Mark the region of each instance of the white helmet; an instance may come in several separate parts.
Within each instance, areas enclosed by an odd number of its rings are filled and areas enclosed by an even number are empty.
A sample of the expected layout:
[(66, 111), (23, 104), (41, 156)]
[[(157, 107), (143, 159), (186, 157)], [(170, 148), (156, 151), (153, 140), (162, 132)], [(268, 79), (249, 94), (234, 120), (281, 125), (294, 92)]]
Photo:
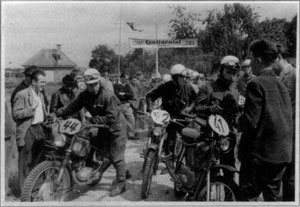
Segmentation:
[(247, 67), (250, 66), (251, 60), (250, 59), (246, 59), (242, 64), (241, 66), (243, 67)]
[(170, 81), (172, 78), (170, 74), (164, 74), (163, 77), (163, 81), (164, 83)]
[(177, 65), (173, 65), (171, 68), (170, 72), (172, 76), (175, 75), (184, 75), (184, 74), (186, 70), (186, 68), (181, 64), (175, 64)]
[(193, 79), (194, 79), (200, 76), (200, 75), (197, 71), (193, 71), (191, 74), (190, 78)]

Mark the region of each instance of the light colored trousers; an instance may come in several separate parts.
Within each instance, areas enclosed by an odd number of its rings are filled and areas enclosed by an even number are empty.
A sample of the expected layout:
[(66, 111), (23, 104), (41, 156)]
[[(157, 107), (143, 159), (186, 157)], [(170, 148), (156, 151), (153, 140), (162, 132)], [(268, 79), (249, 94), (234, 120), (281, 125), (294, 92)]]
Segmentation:
[(128, 138), (135, 137), (135, 130), (134, 132), (135, 126), (135, 119), (133, 114), (133, 110), (130, 105), (129, 103), (125, 103), (127, 104), (122, 104), (122, 109), (123, 115), (124, 115), (127, 122), (127, 132)]

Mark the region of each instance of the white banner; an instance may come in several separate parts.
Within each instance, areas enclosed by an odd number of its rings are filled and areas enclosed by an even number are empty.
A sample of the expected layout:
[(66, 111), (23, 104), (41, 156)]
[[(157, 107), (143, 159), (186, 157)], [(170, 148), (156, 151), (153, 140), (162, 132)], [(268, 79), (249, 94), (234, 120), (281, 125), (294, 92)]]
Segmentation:
[(144, 48), (148, 47), (163, 48), (191, 48), (198, 47), (198, 40), (196, 39), (181, 39), (171, 40), (165, 39), (161, 40), (145, 39), (141, 39), (129, 38), (131, 48)]

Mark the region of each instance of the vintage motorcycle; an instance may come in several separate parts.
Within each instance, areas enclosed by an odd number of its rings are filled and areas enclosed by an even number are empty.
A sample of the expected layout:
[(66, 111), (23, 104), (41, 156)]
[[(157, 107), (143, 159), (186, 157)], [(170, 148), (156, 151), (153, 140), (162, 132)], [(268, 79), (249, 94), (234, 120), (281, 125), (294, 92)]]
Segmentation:
[(111, 161), (103, 157), (97, 147), (92, 145), (92, 140), (86, 135), (90, 128), (95, 127), (104, 128), (107, 126), (101, 125), (96, 125), (92, 124), (83, 126), (79, 120), (71, 118), (64, 120), (58, 118), (51, 122), (52, 134), (52, 138), (46, 141), (45, 148), (45, 155), (46, 159), (42, 162), (35, 166), (26, 179), (23, 186), (21, 196), (21, 201), (37, 202), (38, 201), (63, 201), (67, 199), (67, 194), (71, 191), (73, 186), (75, 183), (81, 186), (92, 186), (98, 184), (102, 177), (102, 175), (108, 168), (111, 164)]
[(151, 118), (151, 123), (149, 128), (148, 141), (143, 151), (143, 155), (144, 159), (142, 173), (143, 171), (143, 177), (141, 191), (141, 197), (144, 199), (148, 197), (153, 175), (156, 175), (158, 170), (158, 166), (161, 161), (164, 161), (165, 157), (163, 154), (163, 146), (167, 136), (166, 129), (169, 123), (173, 123), (177, 125), (181, 128), (183, 128), (187, 122), (185, 119), (172, 119), (167, 111), (162, 110), (158, 109), (154, 109), (150, 114)]
[[(231, 137), (235, 135), (229, 129), (228, 125), (223, 117), (219, 115), (210, 115), (207, 121), (193, 115), (183, 114), (187, 119), (181, 120), (171, 119), (168, 113), (162, 110), (158, 111), (153, 110), (151, 114), (152, 119), (156, 125), (153, 129), (153, 135), (151, 140), (148, 144), (147, 151), (145, 155), (143, 182), (141, 192), (142, 198), (147, 198), (151, 184), (153, 174), (157, 171), (158, 165), (161, 160), (165, 162), (168, 171), (174, 183), (174, 193), (176, 197), (189, 201), (233, 201), (242, 200), (238, 185), (233, 181), (225, 178), (223, 173), (235, 173), (238, 171), (231, 166), (220, 164), (220, 157), (221, 153), (227, 153), (234, 148), (234, 143)], [(166, 137), (165, 129), (170, 122), (177, 123), (179, 127), (182, 127), (181, 133), (177, 133), (174, 152), (175, 158), (175, 169), (172, 165), (172, 161), (170, 157), (161, 157), (163, 144)], [(182, 124), (183, 121), (189, 121), (193, 127)]]
[[(176, 143), (175, 151), (176, 161), (176, 165), (174, 173), (178, 179), (174, 179), (174, 192), (176, 197), (183, 198), (188, 201), (238, 201), (243, 200), (239, 187), (236, 183), (233, 178), (223, 176), (226, 174), (231, 174), (233, 175), (238, 172), (234, 167), (220, 163), (220, 156), (229, 152), (234, 149), (235, 144), (234, 133), (230, 131), (229, 127), (225, 119), (220, 114), (213, 114), (209, 116), (207, 121), (193, 115), (183, 114), (191, 119), (197, 127), (191, 128), (187, 127), (182, 130), (180, 142)], [(167, 169), (171, 171), (173, 169), (169, 168)]]

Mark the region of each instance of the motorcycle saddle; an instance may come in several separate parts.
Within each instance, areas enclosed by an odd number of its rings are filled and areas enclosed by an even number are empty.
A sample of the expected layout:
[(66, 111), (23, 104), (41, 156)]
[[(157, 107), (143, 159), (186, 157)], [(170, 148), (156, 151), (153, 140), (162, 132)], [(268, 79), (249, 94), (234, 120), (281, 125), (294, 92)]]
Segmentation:
[(200, 137), (200, 132), (195, 129), (191, 128), (187, 128), (187, 127), (182, 129), (182, 140), (187, 143), (190, 144), (195, 143)]

